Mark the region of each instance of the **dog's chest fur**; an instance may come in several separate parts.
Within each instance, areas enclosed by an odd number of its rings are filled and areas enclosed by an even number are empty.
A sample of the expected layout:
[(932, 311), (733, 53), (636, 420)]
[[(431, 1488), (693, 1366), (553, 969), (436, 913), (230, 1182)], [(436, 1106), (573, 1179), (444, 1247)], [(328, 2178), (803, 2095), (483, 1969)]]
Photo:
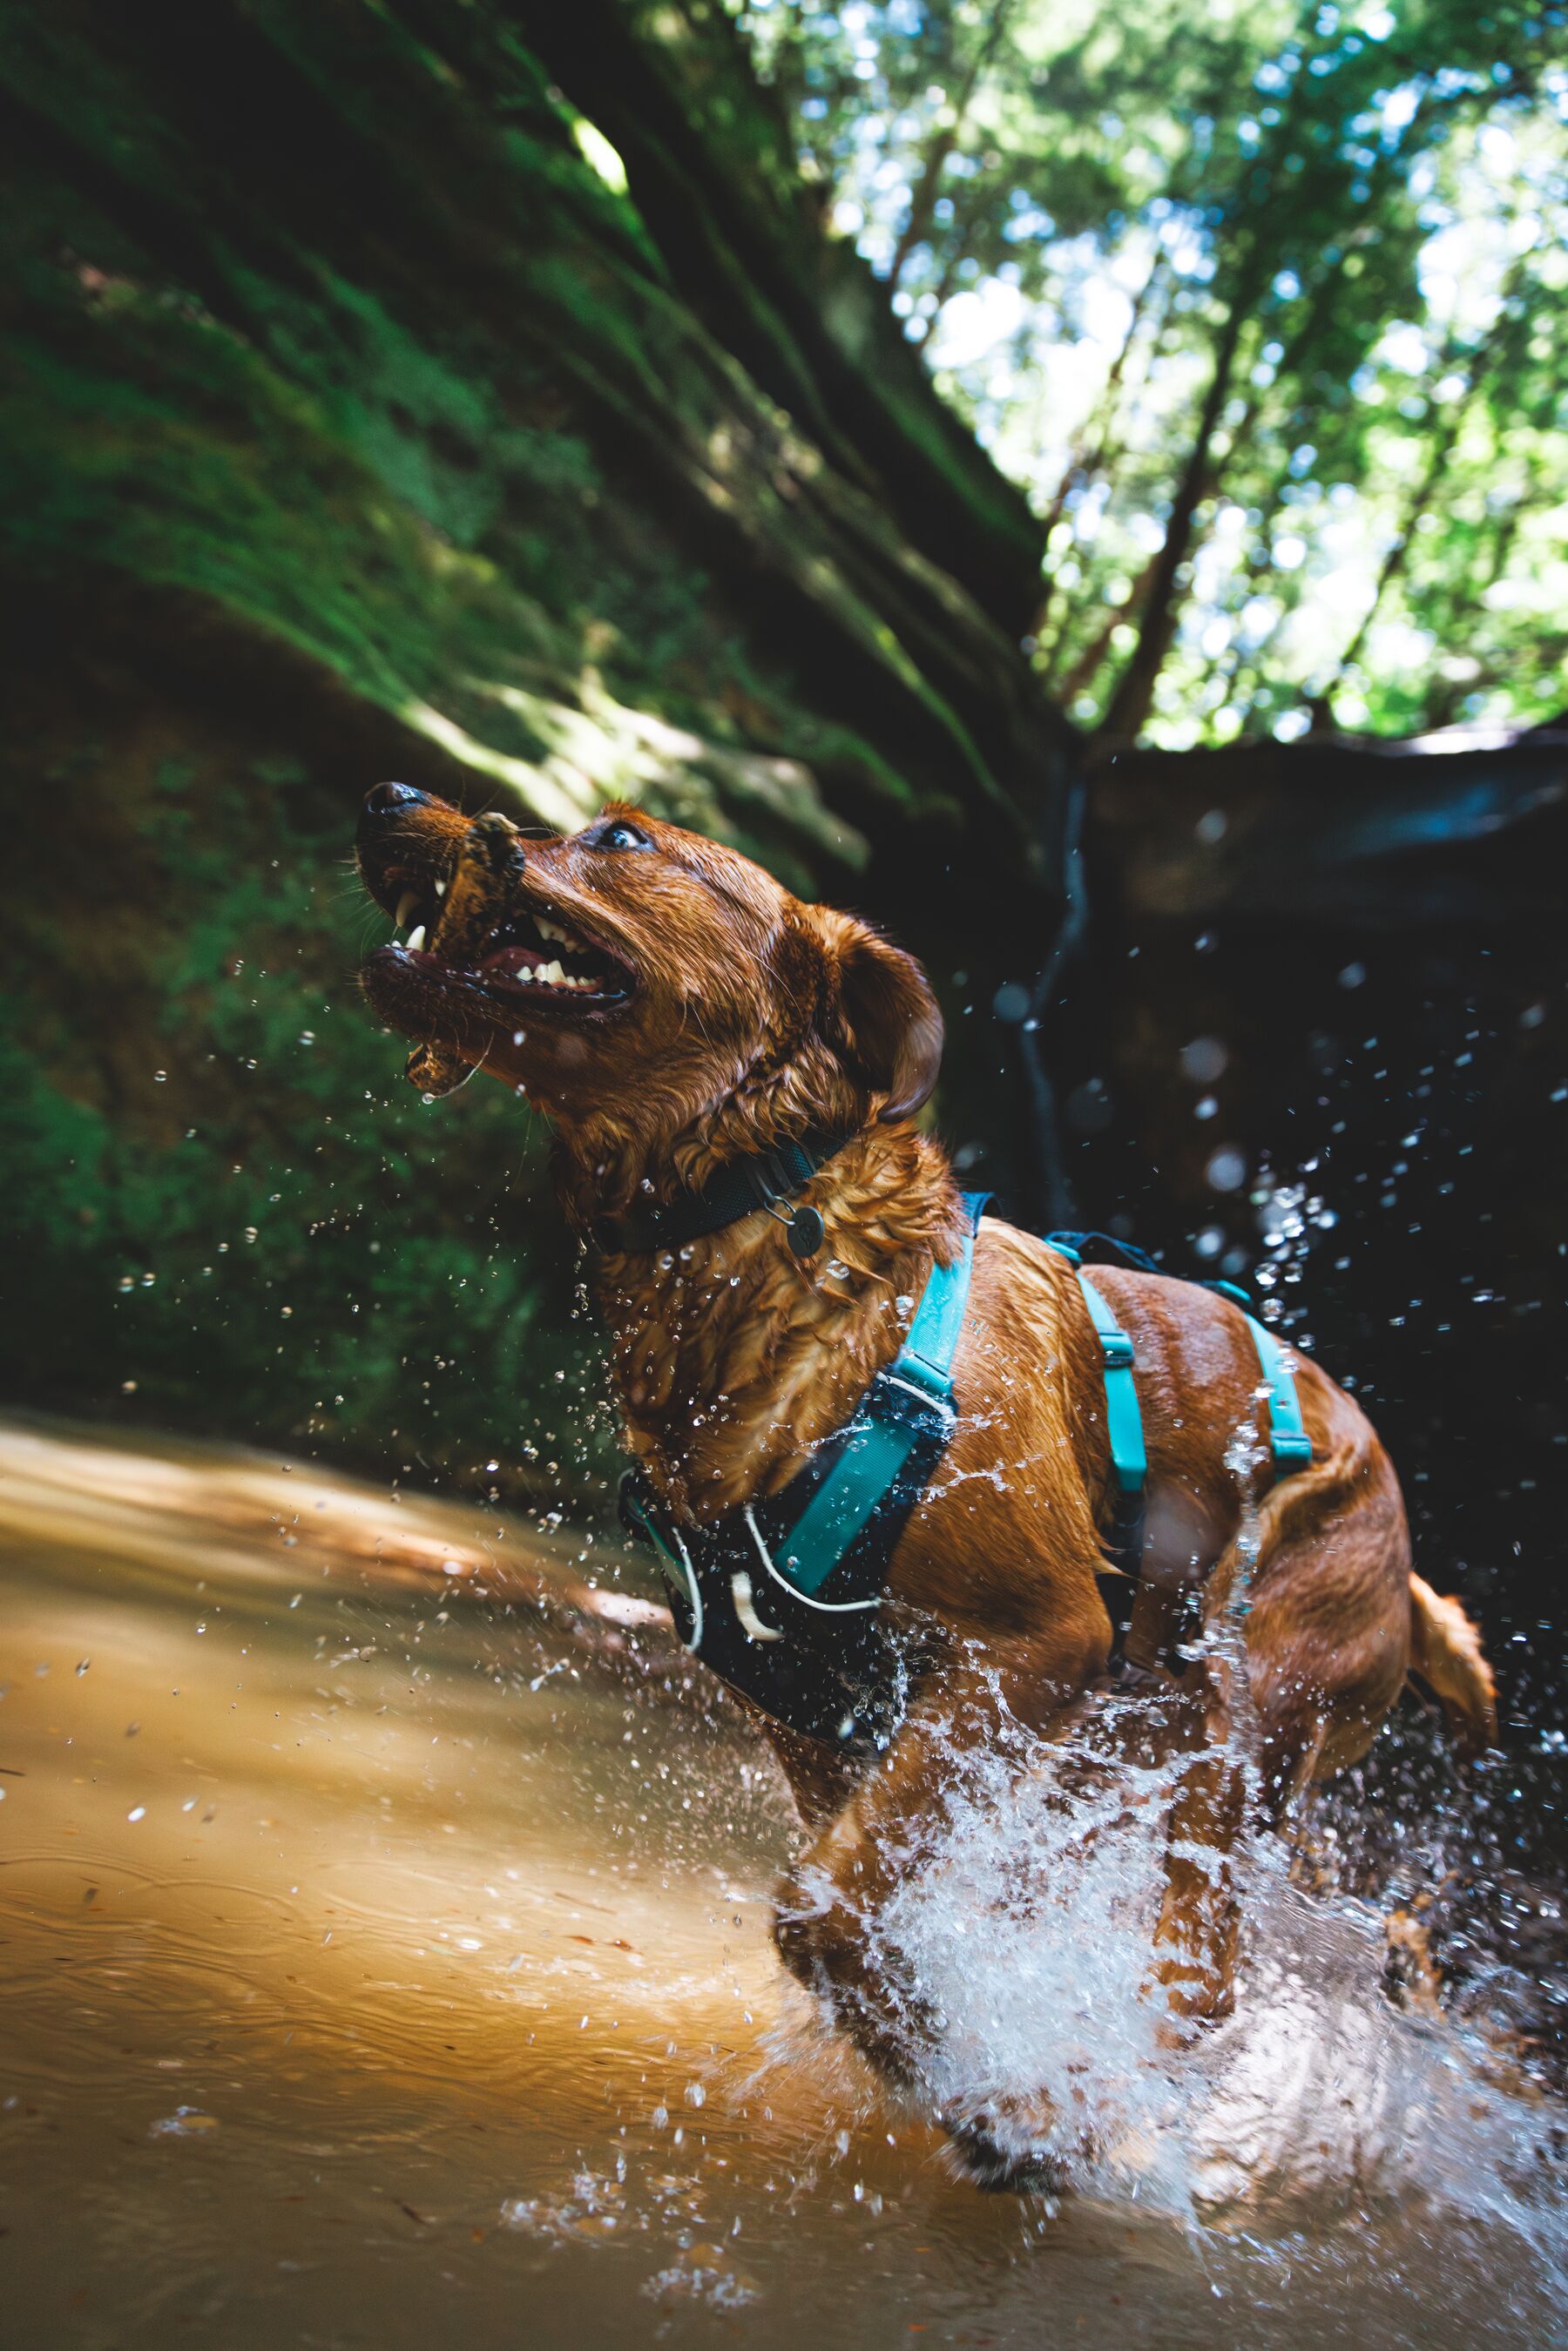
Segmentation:
[(897, 1354), (934, 1259), (950, 1263), (958, 1245), (963, 1214), (942, 1153), (925, 1138), (907, 1131), (857, 1138), (826, 1167), (807, 1194), (823, 1215), (828, 1238), (817, 1259), (803, 1264), (789, 1254), (780, 1229), (755, 1216), (673, 1253), (607, 1259), (600, 1270), (597, 1296), (612, 1336), (612, 1364), (632, 1449), (660, 1495), (684, 1514), (704, 1521), (779, 1489), (799, 1468), (804, 1452), (843, 1422), (877, 1370)]

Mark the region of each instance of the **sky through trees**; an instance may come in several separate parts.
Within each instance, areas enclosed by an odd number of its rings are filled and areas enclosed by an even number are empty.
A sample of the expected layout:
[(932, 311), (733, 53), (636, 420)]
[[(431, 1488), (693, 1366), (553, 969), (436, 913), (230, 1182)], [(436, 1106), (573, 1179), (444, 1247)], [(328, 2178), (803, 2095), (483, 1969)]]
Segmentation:
[(1034, 656), (1054, 697), (1106, 744), (1140, 738), (1173, 747), (1325, 727), (1402, 735), (1458, 724), (1480, 731), (1549, 719), (1568, 701), (1568, 412), (1563, 367), (1568, 251), (1568, 37), (1563, 8), (1422, 0), (1336, 7), (1153, 0), (1133, 12), (1086, 0), (855, 0), (836, 10), (808, 0), (749, 0), (741, 18), (790, 112), (834, 225), (893, 285), (893, 302), (947, 391), (1050, 525)]

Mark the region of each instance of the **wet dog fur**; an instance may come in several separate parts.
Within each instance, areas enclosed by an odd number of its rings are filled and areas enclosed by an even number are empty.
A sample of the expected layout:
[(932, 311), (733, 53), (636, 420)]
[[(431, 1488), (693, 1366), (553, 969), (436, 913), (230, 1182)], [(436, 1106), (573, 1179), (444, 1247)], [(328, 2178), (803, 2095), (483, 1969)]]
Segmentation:
[[(502, 816), (477, 819), (402, 787), (381, 786), (368, 799), (358, 841), (362, 877), (382, 907), (413, 921), (410, 944), (378, 949), (362, 972), (374, 1012), (416, 1043), (410, 1076), (442, 1093), (479, 1068), (549, 1117), (560, 1206), (577, 1232), (810, 1128), (852, 1134), (803, 1195), (825, 1219), (827, 1246), (807, 1265), (791, 1256), (780, 1225), (760, 1212), (672, 1254), (596, 1257), (593, 1278), (630, 1449), (670, 1508), (699, 1523), (781, 1488), (898, 1350), (932, 1265), (953, 1261), (963, 1217), (946, 1153), (914, 1120), (937, 1079), (943, 1024), (919, 966), (862, 922), (798, 900), (748, 859), (631, 809), (612, 809), (576, 836), (526, 841)], [(1098, 1266), (1093, 1276), (1134, 1345), (1149, 1464), (1147, 1560), (1129, 1643), (1153, 1740), (1184, 1761), (1169, 1818), (1153, 1969), (1176, 2034), (1226, 2014), (1232, 1997), (1238, 1903), (1226, 1857), (1252, 1804), (1277, 1817), (1306, 1783), (1358, 1760), (1413, 1670), (1430, 1687), (1468, 1750), (1494, 1736), (1492, 1677), (1465, 1613), (1413, 1575), (1406, 1520), (1394, 1468), (1361, 1408), (1307, 1357), (1296, 1364), (1312, 1465), (1273, 1485), (1255, 1344), (1237, 1307), (1195, 1284)], [(958, 1426), (893, 1557), (889, 1590), (894, 1619), (921, 1625), (922, 1676), (887, 1753), (864, 1766), (760, 1719), (792, 1784), (810, 1840), (777, 1902), (778, 1949), (868, 2056), (898, 2082), (917, 2076), (925, 2023), (873, 1931), (885, 1900), (932, 1849), (964, 1754), (1026, 1729), (1051, 1738), (1082, 1722), (1103, 1691), (1112, 1633), (1099, 1584), (1112, 1484), (1099, 1347), (1070, 1267), (1042, 1242), (990, 1216), (979, 1226), (968, 1311), (954, 1370)], [(1236, 1690), (1206, 1658), (1173, 1674), (1168, 1643), (1181, 1592), (1197, 1582), (1212, 1624), (1248, 1572), (1244, 1668), (1260, 1772), (1249, 1788), (1226, 1742)], [(990, 2185), (1038, 2181), (1045, 2122), (1024, 2097), (1016, 2111), (946, 2117), (972, 2174)]]

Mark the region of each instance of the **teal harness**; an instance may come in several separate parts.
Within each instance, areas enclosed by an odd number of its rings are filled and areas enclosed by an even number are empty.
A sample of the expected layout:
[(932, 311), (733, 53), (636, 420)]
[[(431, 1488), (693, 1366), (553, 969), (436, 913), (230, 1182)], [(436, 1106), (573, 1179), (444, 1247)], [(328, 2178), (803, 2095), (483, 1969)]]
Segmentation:
[(622, 1523), (654, 1546), (681, 1637), (713, 1669), (777, 1719), (810, 1737), (873, 1752), (886, 1744), (904, 1711), (908, 1681), (919, 1662), (907, 1644), (895, 1645), (880, 1616), (892, 1552), (949, 1440), (956, 1419), (950, 1376), (968, 1296), (976, 1226), (986, 1196), (965, 1196), (966, 1228), (959, 1257), (950, 1268), (933, 1267), (903, 1348), (893, 1363), (875, 1375), (848, 1424), (823, 1441), (780, 1494), (699, 1526), (675, 1518), (635, 1469), (622, 1481)]
[[(1103, 1238), (1099, 1235), (1048, 1235), (1047, 1243), (1074, 1268), (1087, 1310), (1101, 1343), (1108, 1440), (1114, 1482), (1114, 1509), (1110, 1547), (1120, 1554), (1118, 1582), (1104, 1594), (1112, 1618), (1118, 1654), (1129, 1627), (1142, 1561), (1147, 1460), (1134, 1374), (1134, 1353), (1131, 1338), (1118, 1325), (1111, 1307), (1082, 1268), (1082, 1244)], [(1262, 1374), (1270, 1428), (1270, 1451), (1276, 1479), (1308, 1465), (1312, 1458), (1311, 1439), (1306, 1433), (1294, 1376), (1277, 1340), (1249, 1310), (1246, 1293), (1227, 1281), (1205, 1284), (1239, 1306), (1253, 1338)], [(1108, 1245), (1135, 1263), (1144, 1254)], [(1134, 1270), (1157, 1270), (1150, 1259)]]
[[(873, 1379), (849, 1423), (821, 1444), (781, 1493), (700, 1526), (675, 1517), (635, 1469), (622, 1481), (622, 1516), (629, 1531), (653, 1545), (682, 1640), (724, 1679), (788, 1727), (815, 1739), (873, 1753), (887, 1745), (905, 1708), (910, 1680), (920, 1669), (917, 1635), (895, 1641), (882, 1614), (891, 1559), (910, 1513), (924, 1493), (956, 1425), (951, 1374), (968, 1301), (976, 1228), (988, 1195), (965, 1195), (966, 1235), (954, 1265), (933, 1268), (900, 1354)], [(1139, 1582), (1147, 1464), (1132, 1341), (1080, 1262), (1082, 1249), (1101, 1237), (1053, 1235), (1049, 1244), (1071, 1264), (1101, 1345), (1114, 1507), (1105, 1591), (1119, 1661)], [(1276, 1478), (1303, 1467), (1312, 1458), (1294, 1378), (1279, 1343), (1246, 1309), (1245, 1294), (1217, 1282), (1244, 1311), (1263, 1372)]]

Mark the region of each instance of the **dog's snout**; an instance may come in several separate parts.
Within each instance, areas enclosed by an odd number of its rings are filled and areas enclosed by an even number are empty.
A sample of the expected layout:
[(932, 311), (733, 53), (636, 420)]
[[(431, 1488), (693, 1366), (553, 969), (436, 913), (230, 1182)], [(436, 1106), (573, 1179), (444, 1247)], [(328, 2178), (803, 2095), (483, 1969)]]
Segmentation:
[(379, 783), (368, 792), (363, 802), (363, 817), (369, 820), (395, 816), (413, 807), (429, 805), (428, 796), (415, 789), (396, 781)]

